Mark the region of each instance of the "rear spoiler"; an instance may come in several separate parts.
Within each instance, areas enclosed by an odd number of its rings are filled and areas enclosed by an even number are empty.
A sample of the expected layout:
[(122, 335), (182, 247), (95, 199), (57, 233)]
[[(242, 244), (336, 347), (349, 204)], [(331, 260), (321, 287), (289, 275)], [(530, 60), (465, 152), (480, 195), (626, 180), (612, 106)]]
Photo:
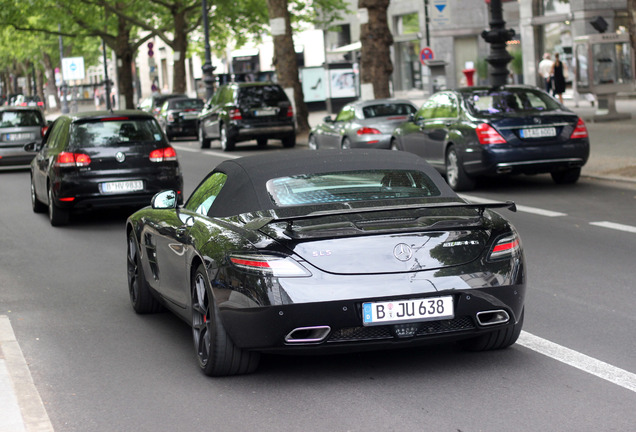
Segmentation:
[(420, 209), (459, 208), (477, 209), (479, 212), (479, 217), (482, 218), (486, 209), (501, 208), (506, 208), (516, 213), (517, 209), (515, 202), (510, 201), (504, 202), (482, 203), (467, 203), (451, 202), (427, 204), (410, 204), (393, 206), (353, 208), (349, 208), (333, 210), (316, 211), (304, 215), (279, 217), (275, 215), (260, 217), (251, 220), (245, 224), (245, 229), (258, 230), (271, 223), (282, 222), (287, 222), (290, 230), (294, 221), (313, 219), (328, 216), (332, 216), (352, 214), (374, 213), (378, 212)]

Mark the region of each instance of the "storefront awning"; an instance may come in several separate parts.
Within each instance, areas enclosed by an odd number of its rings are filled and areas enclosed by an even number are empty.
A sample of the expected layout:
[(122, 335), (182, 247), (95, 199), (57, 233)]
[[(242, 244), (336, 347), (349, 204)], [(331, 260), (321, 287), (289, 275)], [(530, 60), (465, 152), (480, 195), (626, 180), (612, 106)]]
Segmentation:
[(343, 54), (348, 53), (353, 51), (357, 51), (361, 49), (361, 42), (359, 41), (346, 45), (342, 46), (332, 50), (328, 50), (327, 53), (330, 54)]

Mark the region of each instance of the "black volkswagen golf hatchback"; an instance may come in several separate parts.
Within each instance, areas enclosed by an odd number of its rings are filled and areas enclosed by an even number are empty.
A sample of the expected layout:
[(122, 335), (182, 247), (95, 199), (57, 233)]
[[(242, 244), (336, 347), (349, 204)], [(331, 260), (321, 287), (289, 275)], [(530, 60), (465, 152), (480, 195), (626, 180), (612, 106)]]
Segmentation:
[(41, 142), (33, 142), (26, 145), (25, 150), (38, 152), (31, 163), (31, 201), (34, 212), (48, 212), (51, 224), (55, 226), (68, 224), (70, 212), (77, 209), (90, 209), (96, 207), (110, 207), (129, 206), (138, 208), (149, 204), (153, 195), (162, 190), (169, 189), (176, 190), (180, 201), (183, 184), (182, 175), (176, 152), (169, 144), (158, 123), (151, 114), (139, 111), (99, 111), (60, 116), (49, 129)]

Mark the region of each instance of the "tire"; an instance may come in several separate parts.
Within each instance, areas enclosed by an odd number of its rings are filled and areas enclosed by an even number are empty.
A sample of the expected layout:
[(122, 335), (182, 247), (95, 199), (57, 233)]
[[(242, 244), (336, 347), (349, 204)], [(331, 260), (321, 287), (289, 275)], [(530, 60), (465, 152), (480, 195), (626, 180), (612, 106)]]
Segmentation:
[(390, 150), (397, 151), (401, 150), (400, 149), (398, 146), (397, 140), (394, 138), (392, 138), (390, 144)]
[(558, 171), (551, 172), (552, 180), (557, 184), (573, 184), (577, 182), (580, 176), (581, 172), (581, 168), (570, 168), (570, 169)]
[(282, 139), (282, 144), (284, 148), (292, 148), (295, 146), (296, 142), (296, 136), (295, 134), (291, 134), (286, 137)]
[(209, 285), (203, 265), (199, 265), (192, 280), (191, 294), (192, 326), (194, 346), (199, 366), (204, 373), (209, 376), (225, 376), (252, 373), (257, 368), (260, 358), (260, 353), (242, 350), (236, 347), (227, 334), (220, 319), (217, 307), (212, 297)]
[(202, 149), (206, 149), (210, 148), (211, 143), (211, 139), (207, 138), (203, 129), (200, 124), (199, 126), (198, 131), (198, 138), (200, 145)]
[(474, 352), (503, 349), (509, 347), (517, 341), (523, 326), (525, 312), (525, 308), (521, 314), (519, 321), (515, 324), (477, 337), (460, 341), (459, 344), (465, 350)]
[(173, 135), (166, 132), (166, 136), (168, 140), (168, 141), (172, 141), (174, 140), (174, 136)]
[(49, 187), (48, 192), (48, 209), (49, 219), (52, 226), (62, 226), (68, 224), (70, 215), (68, 210), (58, 207), (54, 202), (51, 187)]
[(228, 131), (226, 126), (221, 126), (220, 131), (220, 137), (221, 149), (224, 151), (232, 151), (235, 147), (235, 140), (229, 137), (228, 135)]
[(47, 205), (46, 205), (38, 200), (32, 176), (31, 177), (31, 182), (30, 187), (31, 199), (32, 209), (34, 213), (43, 213), (47, 211)]
[(267, 145), (267, 141), (269, 141), (265, 138), (259, 138), (255, 141), (257, 141), (257, 146), (260, 147), (265, 147)]
[(446, 170), (446, 180), (450, 187), (455, 191), (463, 191), (472, 190), (475, 186), (475, 181), (466, 174), (460, 162), (457, 152), (453, 146), (450, 146), (447, 151), (445, 160)]
[(341, 149), (346, 150), (350, 150), (351, 148), (351, 143), (350, 139), (345, 137), (342, 142), (341, 145)]
[(144, 274), (138, 246), (133, 231), (128, 234), (127, 249), (127, 278), (129, 291), (129, 295), (132, 307), (137, 314), (148, 314), (160, 312), (163, 308), (160, 302), (152, 294), (149, 286)]
[(318, 144), (315, 136), (314, 135), (310, 135), (308, 139), (308, 146), (310, 150), (318, 150)]

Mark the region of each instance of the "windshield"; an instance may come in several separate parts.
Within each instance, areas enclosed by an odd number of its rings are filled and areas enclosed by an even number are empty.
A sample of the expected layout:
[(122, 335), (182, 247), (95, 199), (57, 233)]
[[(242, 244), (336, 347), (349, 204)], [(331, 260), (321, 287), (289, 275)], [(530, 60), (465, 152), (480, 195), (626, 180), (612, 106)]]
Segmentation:
[(162, 135), (161, 130), (157, 122), (153, 119), (135, 119), (117, 118), (112, 120), (108, 119), (78, 123), (74, 124), (72, 130), (72, 142), (75, 147), (107, 147), (129, 142), (153, 142), (162, 140)]
[(480, 115), (497, 115), (503, 113), (520, 113), (550, 111), (558, 110), (562, 109), (558, 103), (546, 93), (529, 89), (482, 89), (463, 93), (464, 100), (473, 114)]
[(416, 198), (438, 196), (440, 192), (430, 178), (420, 171), (392, 170), (371, 170), (363, 171), (339, 172), (301, 175), (272, 179), (267, 182), (267, 189), (273, 202), (279, 207), (300, 205), (373, 200)]
[(30, 127), (41, 126), (42, 124), (41, 116), (37, 112), (24, 110), (25, 111), (4, 111), (0, 112), (0, 128), (21, 127)]
[(181, 99), (177, 100), (170, 101), (169, 105), (169, 109), (201, 109), (203, 106), (203, 101), (199, 99)]

